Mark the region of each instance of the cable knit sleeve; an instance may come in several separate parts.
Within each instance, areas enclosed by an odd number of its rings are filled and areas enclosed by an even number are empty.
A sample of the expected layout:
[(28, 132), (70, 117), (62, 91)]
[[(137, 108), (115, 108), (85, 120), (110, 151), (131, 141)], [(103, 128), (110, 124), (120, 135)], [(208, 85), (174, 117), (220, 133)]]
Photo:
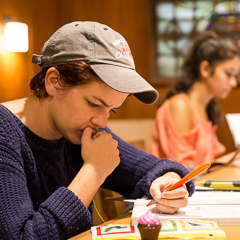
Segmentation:
[[(175, 172), (182, 177), (190, 172), (181, 164), (167, 159), (159, 159), (154, 156), (143, 151), (125, 142), (116, 136), (109, 128), (105, 128), (104, 130), (112, 134), (113, 138), (118, 141), (118, 147), (120, 154), (120, 164), (106, 180), (103, 185), (103, 187), (113, 190), (129, 198), (138, 198), (144, 195), (151, 196), (149, 192), (150, 187), (153, 180), (159, 177), (168, 172)], [(186, 184), (190, 196), (194, 193), (195, 187), (193, 180)]]
[(64, 187), (57, 189), (50, 197), (40, 204), (38, 209), (34, 209), (33, 203), (38, 200), (36, 196), (38, 179), (37, 172), (30, 149), (26, 152), (27, 144), (16, 125), (16, 123), (11, 115), (3, 111), (0, 106), (0, 239), (8, 240), (17, 239), (66, 239), (71, 237), (90, 228), (91, 224), (91, 216), (88, 210), (73, 192)]

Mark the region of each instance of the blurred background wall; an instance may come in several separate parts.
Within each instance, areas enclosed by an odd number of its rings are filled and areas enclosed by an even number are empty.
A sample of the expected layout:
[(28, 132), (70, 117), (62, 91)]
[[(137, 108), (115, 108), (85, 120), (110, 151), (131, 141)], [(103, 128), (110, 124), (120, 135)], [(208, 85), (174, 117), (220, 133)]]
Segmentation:
[[(74, 21), (96, 21), (106, 24), (123, 35), (129, 43), (133, 57), (135, 61), (136, 69), (140, 75), (150, 82), (154, 75), (153, 71), (154, 57), (153, 9), (151, 0), (50, 0), (43, 0), (39, 1), (31, 0), (0, 0), (0, 102), (3, 102), (25, 97), (30, 94), (28, 85), (32, 77), (40, 71), (40, 67), (36, 66), (30, 62), (33, 53), (40, 54), (44, 43), (58, 28), (67, 23)], [(17, 20), (28, 24), (29, 30), (29, 51), (25, 53), (11, 53), (7, 52), (1, 47), (2, 37), (4, 29), (4, 16), (10, 16), (13, 20)], [(122, 107), (116, 114), (111, 115), (111, 118), (154, 118), (157, 110), (157, 105), (145, 105), (133, 97), (129, 97)], [(240, 88), (236, 88), (231, 93), (227, 99), (221, 102), (224, 112), (240, 112)], [(233, 141), (228, 127), (226, 123), (217, 130), (218, 138), (227, 148), (227, 152), (234, 150)], [(155, 85), (161, 97), (168, 90), (168, 86)]]

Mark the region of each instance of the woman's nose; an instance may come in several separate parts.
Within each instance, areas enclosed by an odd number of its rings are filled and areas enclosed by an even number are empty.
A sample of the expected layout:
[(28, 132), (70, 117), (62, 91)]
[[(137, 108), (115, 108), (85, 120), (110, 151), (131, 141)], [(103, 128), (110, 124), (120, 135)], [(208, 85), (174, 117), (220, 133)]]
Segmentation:
[(109, 118), (109, 114), (107, 115), (100, 115), (94, 116), (91, 120), (92, 124), (93, 124), (100, 128), (103, 128), (107, 126), (108, 118)]
[(238, 85), (238, 80), (236, 76), (232, 76), (230, 80), (231, 87), (234, 88)]

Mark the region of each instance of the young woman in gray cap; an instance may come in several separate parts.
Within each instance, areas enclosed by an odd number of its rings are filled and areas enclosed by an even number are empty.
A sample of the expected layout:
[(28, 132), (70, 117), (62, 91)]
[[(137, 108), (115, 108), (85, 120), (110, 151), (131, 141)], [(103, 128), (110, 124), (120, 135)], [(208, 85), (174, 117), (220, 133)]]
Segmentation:
[(33, 95), (26, 98), (0, 104), (0, 203), (0, 233), (1, 239), (66, 239), (89, 229), (92, 224), (92, 200), (99, 187), (113, 190), (129, 198), (139, 198), (145, 195), (152, 197), (158, 202), (157, 207), (160, 211), (172, 213), (187, 205), (188, 195), (192, 195), (194, 188), (193, 181), (189, 182), (184, 186), (169, 192), (161, 192), (187, 174), (188, 170), (180, 164), (166, 159), (158, 159), (128, 144), (117, 137), (107, 126), (107, 122), (110, 112), (120, 108), (126, 98), (132, 94), (144, 103), (151, 104), (157, 99), (158, 95), (157, 91), (136, 73), (132, 56), (126, 40), (119, 34), (107, 26), (93, 22), (73, 22), (62, 27), (46, 42), (40, 56), (34, 54), (33, 63), (39, 64), (42, 68), (41, 72), (32, 79), (30, 85)]

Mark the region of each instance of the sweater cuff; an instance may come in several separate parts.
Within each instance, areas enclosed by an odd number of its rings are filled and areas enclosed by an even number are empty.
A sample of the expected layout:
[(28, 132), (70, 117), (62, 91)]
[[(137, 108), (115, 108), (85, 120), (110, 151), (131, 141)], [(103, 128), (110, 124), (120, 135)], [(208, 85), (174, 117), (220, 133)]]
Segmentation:
[(67, 238), (71, 237), (79, 233), (90, 229), (92, 221), (90, 212), (77, 196), (71, 191), (65, 187), (61, 187), (55, 191), (44, 203), (42, 203), (40, 207), (45, 209), (51, 213), (56, 219)]
[[(162, 159), (159, 161), (163, 161), (160, 168), (158, 164), (154, 165), (149, 175), (148, 173), (145, 180), (145, 184), (143, 184), (144, 191), (148, 193), (153, 180), (164, 175), (165, 173), (170, 172), (174, 172), (178, 174), (182, 178), (189, 173), (189, 170), (181, 164), (167, 159)], [(187, 183), (186, 182), (186, 186), (190, 196), (194, 193), (195, 189), (195, 187), (194, 180), (192, 180)]]

